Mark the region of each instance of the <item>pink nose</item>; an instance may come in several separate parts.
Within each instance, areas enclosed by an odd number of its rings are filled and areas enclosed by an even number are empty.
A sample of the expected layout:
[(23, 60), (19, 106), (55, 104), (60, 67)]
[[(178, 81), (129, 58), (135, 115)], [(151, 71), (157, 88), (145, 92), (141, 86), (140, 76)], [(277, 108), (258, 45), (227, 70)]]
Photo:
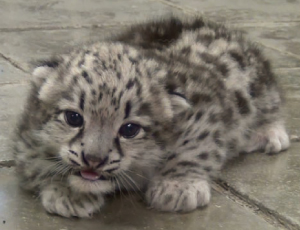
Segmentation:
[(108, 159), (108, 157), (105, 157), (104, 159), (98, 156), (93, 155), (89, 154), (84, 154), (86, 153), (82, 152), (82, 158), (84, 162), (87, 166), (90, 166), (94, 168), (97, 168), (105, 164)]

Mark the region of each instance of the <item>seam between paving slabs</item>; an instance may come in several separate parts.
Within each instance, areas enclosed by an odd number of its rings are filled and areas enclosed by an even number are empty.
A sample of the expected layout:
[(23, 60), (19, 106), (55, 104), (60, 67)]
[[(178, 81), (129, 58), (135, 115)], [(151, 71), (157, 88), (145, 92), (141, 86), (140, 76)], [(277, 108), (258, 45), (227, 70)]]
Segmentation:
[(216, 191), (227, 196), (231, 200), (241, 206), (248, 209), (256, 215), (260, 217), (273, 226), (280, 229), (285, 230), (300, 230), (300, 225), (287, 218), (276, 211), (270, 209), (260, 202), (254, 200), (250, 198), (247, 194), (243, 194), (239, 191), (230, 186), (227, 182), (220, 179), (216, 179), (212, 184), (212, 188)]
[(39, 26), (25, 27), (7, 28), (0, 28), (0, 32), (17, 32), (30, 31), (47, 30), (51, 31), (52, 30), (59, 30), (78, 29), (85, 29), (100, 28), (109, 27), (124, 26), (128, 26), (132, 24), (132, 22), (128, 21), (126, 22), (107, 23), (96, 24), (88, 25), (78, 25), (70, 26), (66, 25), (62, 26), (45, 26), (47, 27)]
[(16, 61), (0, 52), (0, 57), (1, 57), (12, 65), (16, 68), (20, 70), (25, 73), (29, 73), (29, 71)]
[(263, 42), (256, 42), (267, 48), (272, 49), (281, 53), (285, 55), (293, 57), (299, 60), (300, 60), (300, 55), (295, 54), (287, 51), (285, 51), (278, 49), (275, 47), (268, 45), (267, 45)]

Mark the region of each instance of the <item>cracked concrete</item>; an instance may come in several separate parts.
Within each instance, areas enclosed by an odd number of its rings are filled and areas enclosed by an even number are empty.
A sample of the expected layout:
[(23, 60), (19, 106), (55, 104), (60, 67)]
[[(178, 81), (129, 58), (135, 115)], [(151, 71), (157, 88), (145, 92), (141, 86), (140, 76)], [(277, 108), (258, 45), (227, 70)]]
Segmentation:
[(286, 98), (287, 118), (287, 126), (290, 134), (300, 136), (300, 38), (300, 0), (255, 0), (250, 2), (245, 0), (136, 0), (98, 1), (90, 0), (84, 1), (64, 0), (60, 1), (52, 0), (45, 2), (30, 0), (2, 0), (0, 11), (0, 157), (0, 229), (7, 230), (62, 229), (119, 229), (124, 230), (139, 229), (214, 229), (300, 229), (300, 162), (299, 153), (300, 143), (294, 142), (289, 150), (278, 155), (268, 156), (257, 153), (241, 156), (230, 163), (220, 174), (220, 179), (213, 184), (213, 198), (209, 207), (187, 214), (166, 214), (147, 209), (136, 194), (122, 194), (111, 200), (103, 212), (91, 220), (65, 219), (45, 213), (37, 197), (19, 190), (12, 160), (8, 145), (10, 133), (17, 115), (21, 111), (28, 84), (31, 61), (47, 57), (56, 52), (61, 52), (90, 41), (98, 40), (112, 33), (119, 31), (132, 23), (172, 12), (189, 15), (202, 14), (233, 27), (242, 29), (249, 38), (264, 48), (266, 53), (271, 59), (279, 80), (283, 87)]

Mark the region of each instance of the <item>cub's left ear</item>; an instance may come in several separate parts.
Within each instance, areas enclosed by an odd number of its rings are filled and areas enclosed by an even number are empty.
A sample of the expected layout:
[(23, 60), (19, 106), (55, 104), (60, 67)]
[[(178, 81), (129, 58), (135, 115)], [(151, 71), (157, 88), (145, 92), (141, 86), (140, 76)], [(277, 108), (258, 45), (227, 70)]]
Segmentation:
[(169, 92), (171, 103), (171, 105), (173, 109), (175, 115), (188, 110), (192, 108), (191, 106), (186, 99), (184, 95), (178, 92), (172, 91), (173, 92)]

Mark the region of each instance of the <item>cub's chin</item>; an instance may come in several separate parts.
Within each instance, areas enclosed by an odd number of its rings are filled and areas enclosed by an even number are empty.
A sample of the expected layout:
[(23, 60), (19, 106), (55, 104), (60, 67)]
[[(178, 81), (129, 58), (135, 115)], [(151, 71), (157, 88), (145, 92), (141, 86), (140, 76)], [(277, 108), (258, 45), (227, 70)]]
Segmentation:
[(113, 192), (115, 189), (115, 185), (113, 181), (113, 180), (106, 178), (102, 177), (96, 178), (88, 178), (79, 174), (70, 175), (68, 178), (69, 184), (73, 190), (78, 192), (87, 193), (100, 194)]

